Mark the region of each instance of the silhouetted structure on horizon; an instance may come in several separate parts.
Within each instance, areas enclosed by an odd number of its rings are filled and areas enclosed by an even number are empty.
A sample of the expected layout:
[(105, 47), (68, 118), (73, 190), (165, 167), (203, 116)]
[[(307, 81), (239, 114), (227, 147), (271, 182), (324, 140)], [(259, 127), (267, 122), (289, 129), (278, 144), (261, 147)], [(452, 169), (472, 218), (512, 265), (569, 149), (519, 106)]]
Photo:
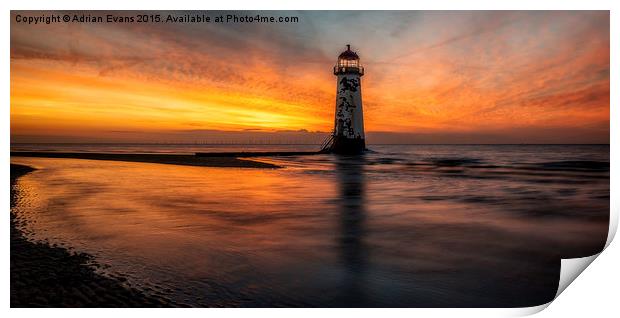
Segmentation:
[(347, 43), (347, 49), (339, 55), (337, 65), (334, 66), (333, 71), (337, 78), (337, 91), (334, 128), (332, 134), (322, 147), (321, 152), (326, 153), (351, 154), (359, 154), (365, 151), (365, 141), (361, 89), (361, 78), (364, 74), (364, 69), (356, 52), (352, 51)]
[(272, 156), (289, 156), (323, 154), (330, 153), (352, 155), (361, 154), (366, 151), (364, 126), (361, 89), (361, 78), (364, 74), (364, 69), (360, 63), (360, 59), (357, 53), (351, 50), (350, 45), (347, 43), (347, 49), (338, 56), (337, 64), (333, 68), (333, 72), (337, 77), (337, 85), (335, 115), (333, 131), (323, 143), (319, 151), (286, 151), (264, 152), (214, 152), (210, 153), (200, 152), (195, 154), (199, 157), (249, 157)]

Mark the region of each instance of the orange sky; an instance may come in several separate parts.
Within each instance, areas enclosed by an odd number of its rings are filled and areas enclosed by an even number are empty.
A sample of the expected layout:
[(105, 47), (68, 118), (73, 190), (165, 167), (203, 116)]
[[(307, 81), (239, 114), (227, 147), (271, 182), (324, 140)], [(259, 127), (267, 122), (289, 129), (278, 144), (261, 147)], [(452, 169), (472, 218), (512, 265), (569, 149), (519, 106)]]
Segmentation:
[(210, 141), (227, 136), (292, 136), (296, 130), (307, 141), (321, 140), (308, 131), (330, 132), (333, 122), (336, 82), (331, 69), (339, 52), (350, 42), (367, 70), (362, 83), (366, 132), (376, 142), (609, 143), (609, 13), (602, 12), (270, 12), (274, 15), (300, 16), (298, 24), (73, 24), (29, 25), (16, 22), (16, 15), (39, 15), (43, 12), (11, 13), (11, 142), (181, 142)]

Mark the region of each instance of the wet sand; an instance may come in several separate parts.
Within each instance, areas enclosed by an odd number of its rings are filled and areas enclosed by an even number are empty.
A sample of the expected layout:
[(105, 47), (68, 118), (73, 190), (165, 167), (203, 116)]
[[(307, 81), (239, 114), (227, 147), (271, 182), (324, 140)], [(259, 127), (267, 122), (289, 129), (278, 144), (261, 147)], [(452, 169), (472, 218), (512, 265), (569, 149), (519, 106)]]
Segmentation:
[[(98, 265), (89, 254), (75, 253), (61, 247), (28, 241), (24, 235), (19, 229), (19, 221), (12, 209), (10, 217), (11, 221), (10, 236), (10, 281), (11, 307), (177, 307), (178, 305), (162, 297), (145, 295), (142, 291), (126, 286), (122, 277), (110, 278), (97, 273), (95, 269)], [(13, 208), (19, 199), (19, 191), (16, 186), (17, 178), (35, 170), (29, 166), (11, 164), (11, 207)]]
[(81, 159), (98, 160), (123, 161), (168, 164), (192, 166), (219, 167), (244, 168), (280, 168), (277, 165), (233, 157), (200, 157), (193, 155), (167, 154), (145, 154), (123, 153), (84, 153), (52, 152), (11, 152), (11, 157), (31, 157), (54, 158), (64, 158)]

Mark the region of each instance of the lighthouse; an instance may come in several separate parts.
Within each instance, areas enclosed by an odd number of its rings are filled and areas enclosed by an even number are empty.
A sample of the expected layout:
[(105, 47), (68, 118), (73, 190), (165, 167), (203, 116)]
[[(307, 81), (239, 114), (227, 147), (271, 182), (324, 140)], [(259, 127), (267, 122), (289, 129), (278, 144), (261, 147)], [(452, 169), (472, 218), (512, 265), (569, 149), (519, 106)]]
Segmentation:
[(347, 44), (347, 49), (338, 56), (337, 64), (333, 68), (333, 72), (337, 79), (336, 102), (334, 128), (329, 141), (323, 148), (323, 152), (328, 152), (342, 154), (359, 154), (365, 151), (365, 142), (361, 87), (361, 78), (364, 74), (364, 69), (360, 64), (359, 56)]

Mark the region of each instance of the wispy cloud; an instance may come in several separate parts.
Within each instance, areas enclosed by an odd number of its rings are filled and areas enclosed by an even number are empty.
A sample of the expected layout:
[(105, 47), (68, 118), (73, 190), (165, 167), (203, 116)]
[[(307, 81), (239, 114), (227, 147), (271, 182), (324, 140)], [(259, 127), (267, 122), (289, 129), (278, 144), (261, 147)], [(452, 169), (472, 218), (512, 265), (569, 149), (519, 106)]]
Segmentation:
[[(275, 15), (300, 16), (298, 24), (67, 24), (37, 25), (11, 23), (11, 100), (12, 134), (28, 135), (41, 130), (64, 135), (94, 136), (107, 126), (109, 131), (204, 129), (249, 131), (330, 131), (332, 123), (335, 88), (331, 67), (344, 44), (351, 43), (361, 56), (367, 72), (363, 79), (366, 127), (370, 131), (453, 133), (496, 131), (513, 127), (598, 127), (600, 141), (608, 139), (609, 123), (609, 12), (589, 11), (371, 12), (340, 12), (304, 11), (300, 12), (267, 12)], [(223, 13), (207, 12), (214, 16)]]

